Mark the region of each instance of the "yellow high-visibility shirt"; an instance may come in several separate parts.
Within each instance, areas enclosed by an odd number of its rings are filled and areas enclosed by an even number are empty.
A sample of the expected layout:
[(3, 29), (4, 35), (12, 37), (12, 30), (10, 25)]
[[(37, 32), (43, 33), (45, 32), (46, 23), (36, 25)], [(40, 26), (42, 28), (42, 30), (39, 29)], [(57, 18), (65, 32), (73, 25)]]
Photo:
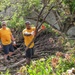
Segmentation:
[[(24, 28), (26, 29), (23, 30), (24, 42), (27, 47), (33, 39), (34, 37), (34, 35), (26, 36), (24, 34), (25, 32), (32, 33), (30, 32), (35, 31), (35, 27), (31, 27), (31, 29)], [(34, 42), (28, 47), (31, 48), (34, 46)]]
[(2, 27), (0, 30), (0, 38), (3, 45), (7, 45), (11, 43), (11, 36), (12, 34), (9, 28), (3, 29)]

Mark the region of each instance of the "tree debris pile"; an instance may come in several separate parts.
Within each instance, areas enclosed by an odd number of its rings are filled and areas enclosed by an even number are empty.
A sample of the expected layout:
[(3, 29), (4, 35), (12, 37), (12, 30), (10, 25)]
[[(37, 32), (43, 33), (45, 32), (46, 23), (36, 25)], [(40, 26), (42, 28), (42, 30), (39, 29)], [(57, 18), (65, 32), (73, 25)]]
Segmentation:
[[(45, 33), (47, 32), (43, 32), (38, 36), (37, 37), (35, 40), (35, 44), (34, 49), (35, 51), (33, 59), (38, 59), (42, 57), (47, 57), (52, 54), (53, 54), (57, 51), (63, 51), (63, 50), (62, 46), (59, 47), (56, 42), (57, 42), (57, 39), (53, 37), (53, 38), (51, 37), (55, 35), (49, 32)], [(6, 71), (6, 69), (10, 69), (11, 67), (11, 73), (13, 70), (13, 73), (16, 72), (17, 69), (21, 66), (25, 64), (25, 49), (23, 41), (22, 43), (23, 40), (19, 42), (17, 42), (17, 48), (15, 48), (15, 52), (14, 53), (11, 57), (11, 61), (10, 59), (8, 63), (7, 64), (4, 60), (3, 54), (4, 55), (3, 51), (0, 51), (0, 71), (3, 72), (1, 71)]]
[(40, 57), (43, 56), (48, 56), (52, 54), (55, 54), (57, 50), (58, 51), (62, 51), (63, 53), (63, 48), (62, 44), (58, 43), (58, 38), (56, 38), (53, 36), (55, 35), (49, 32), (47, 33), (42, 33), (36, 38), (35, 43), (34, 50), (35, 48), (35, 56), (36, 54), (40, 56)]

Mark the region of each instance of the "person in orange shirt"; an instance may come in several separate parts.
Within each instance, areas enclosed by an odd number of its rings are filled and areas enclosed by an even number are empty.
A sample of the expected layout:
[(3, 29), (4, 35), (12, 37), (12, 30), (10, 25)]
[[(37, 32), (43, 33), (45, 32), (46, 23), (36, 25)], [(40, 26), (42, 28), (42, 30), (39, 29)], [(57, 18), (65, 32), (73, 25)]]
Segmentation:
[[(5, 21), (3, 21), (2, 24), (2, 28), (0, 28), (0, 35), (1, 43), (2, 44), (5, 55), (4, 54), (5, 61), (11, 60), (9, 58), (12, 54), (14, 51), (13, 44), (12, 46), (12, 42), (13, 40), (15, 45), (15, 40), (10, 30), (7, 26)], [(1, 48), (1, 45), (0, 46)]]
[(30, 21), (26, 21), (25, 26), (26, 24), (26, 27), (23, 31), (24, 43), (26, 47), (28, 47), (28, 49), (26, 51), (26, 62), (29, 66), (31, 58), (34, 54), (34, 48), (33, 50), (34, 45), (34, 41), (29, 47), (28, 46), (30, 43), (33, 39), (34, 37), (35, 27), (31, 27), (31, 25)]
[[(29, 66), (31, 59), (31, 58), (34, 54), (34, 51), (33, 46), (34, 48), (34, 43), (33, 41), (29, 47), (28, 46), (35, 36), (36, 34), (36, 28), (35, 27), (31, 27), (31, 22), (30, 21), (26, 21), (25, 26), (26, 24), (26, 28), (23, 30), (22, 34), (23, 32), (24, 42), (25, 46), (27, 47), (26, 54), (26, 64), (28, 64)], [(40, 29), (37, 31), (40, 32), (42, 30)], [(42, 29), (44, 29), (43, 27)]]

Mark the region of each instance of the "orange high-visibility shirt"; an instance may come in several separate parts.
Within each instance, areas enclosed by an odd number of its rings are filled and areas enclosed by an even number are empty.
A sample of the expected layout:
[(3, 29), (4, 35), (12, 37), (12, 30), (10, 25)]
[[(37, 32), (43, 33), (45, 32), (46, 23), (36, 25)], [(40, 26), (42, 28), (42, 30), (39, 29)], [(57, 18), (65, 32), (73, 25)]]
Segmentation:
[[(35, 31), (35, 27), (31, 27), (31, 29), (24, 28), (26, 29), (23, 30), (24, 42), (27, 47), (32, 40), (33, 40), (34, 36), (35, 35), (25, 36), (24, 34), (25, 32), (32, 33), (30, 32)], [(31, 48), (34, 46), (34, 42), (28, 47)]]
[(0, 38), (3, 45), (7, 45), (11, 43), (11, 36), (12, 34), (9, 28), (3, 29), (2, 27), (0, 30)]

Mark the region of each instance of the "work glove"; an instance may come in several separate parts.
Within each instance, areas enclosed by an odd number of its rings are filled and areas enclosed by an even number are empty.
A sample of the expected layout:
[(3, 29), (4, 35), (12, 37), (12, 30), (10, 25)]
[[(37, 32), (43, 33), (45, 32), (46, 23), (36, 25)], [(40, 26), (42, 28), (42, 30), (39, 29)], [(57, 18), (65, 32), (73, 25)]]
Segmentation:
[(16, 46), (16, 41), (13, 41), (13, 46)]
[(32, 35), (34, 36), (34, 31), (32, 31), (31, 34)]

